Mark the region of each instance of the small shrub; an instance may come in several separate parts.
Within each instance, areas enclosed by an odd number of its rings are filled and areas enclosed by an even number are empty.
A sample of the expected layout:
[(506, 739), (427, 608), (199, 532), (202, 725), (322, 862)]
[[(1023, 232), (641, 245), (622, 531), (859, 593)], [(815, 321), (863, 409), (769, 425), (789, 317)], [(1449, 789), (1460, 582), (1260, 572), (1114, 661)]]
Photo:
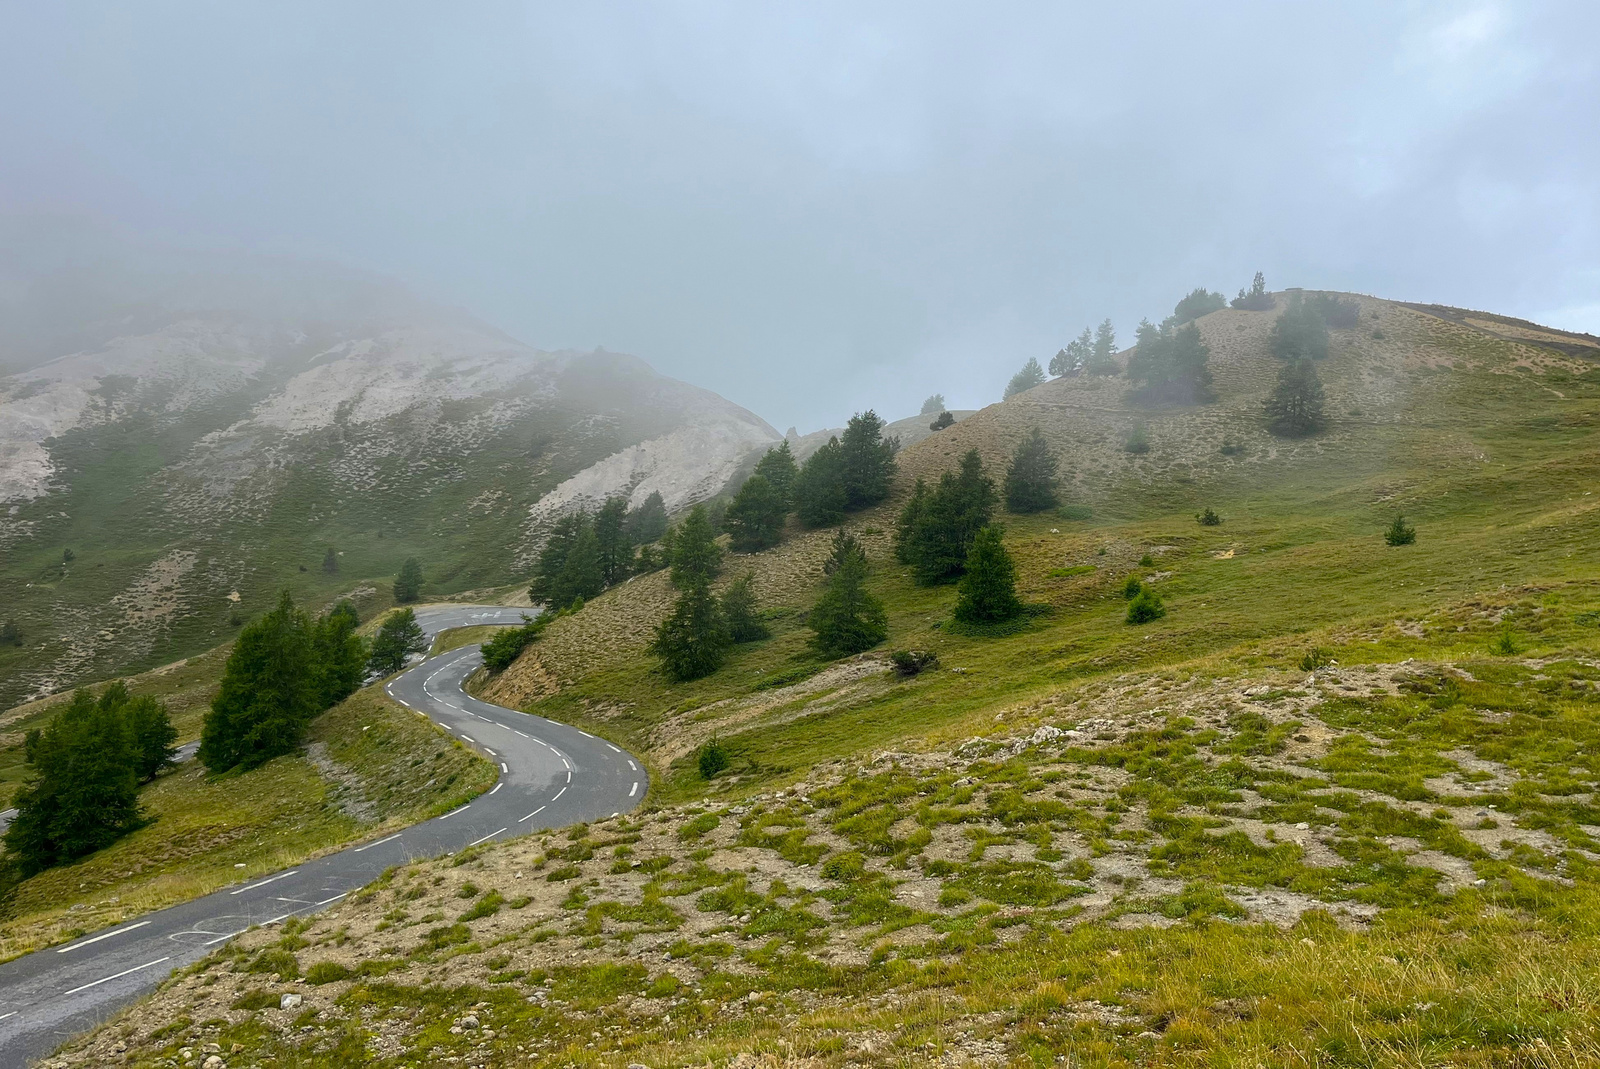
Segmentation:
[(308, 984), (319, 985), (346, 980), (352, 975), (351, 970), (342, 964), (324, 960), (313, 965), (306, 971), (305, 979)]
[(933, 652), (925, 650), (896, 650), (891, 653), (890, 659), (896, 673), (904, 678), (909, 678), (938, 665), (938, 658)]
[(1372, 338), (1375, 340), (1382, 340), (1386, 337), (1384, 333), (1380, 328), (1375, 328), (1372, 332)]
[(1140, 577), (1136, 575), (1130, 575), (1127, 579), (1122, 588), (1122, 594), (1125, 599), (1130, 600), (1134, 599), (1143, 591), (1144, 587)]
[(1148, 589), (1143, 589), (1130, 601), (1125, 622), (1131, 625), (1140, 625), (1151, 622), (1166, 615), (1166, 611), (1159, 597)]
[(467, 911), (460, 915), (459, 920), (465, 922), (492, 916), (498, 912), (504, 902), (504, 898), (497, 890), (491, 889)]
[(1151, 444), (1147, 430), (1143, 426), (1134, 428), (1124, 442), (1123, 448), (1125, 452), (1137, 455), (1147, 454), (1151, 448)]
[(1330, 664), (1330, 657), (1328, 651), (1320, 647), (1313, 647), (1302, 656), (1299, 662), (1299, 667), (1306, 671), (1314, 671)]
[(1212, 508), (1208, 507), (1202, 513), (1197, 515), (1197, 520), (1201, 525), (1208, 526), (1217, 526), (1222, 524), (1222, 519)]
[(1222, 455), (1229, 456), (1237, 455), (1243, 452), (1243, 446), (1230, 436), (1223, 440), (1219, 450)]
[(845, 881), (857, 879), (865, 872), (864, 856), (858, 851), (849, 851), (835, 855), (823, 863), (822, 874), (826, 879)]
[(1515, 633), (1508, 627), (1502, 627), (1499, 632), (1491, 643), (1491, 652), (1500, 656), (1512, 656), (1520, 652), (1520, 647), (1516, 639)]
[(1385, 532), (1384, 537), (1387, 544), (1391, 546), (1397, 546), (1413, 544), (1416, 539), (1416, 531), (1414, 527), (1406, 524), (1403, 515), (1397, 514), (1392, 522)]
[(703, 813), (696, 816), (681, 827), (678, 833), (679, 839), (686, 841), (696, 841), (720, 825), (720, 817), (714, 813)]
[(464, 924), (457, 923), (449, 926), (430, 929), (423, 938), (423, 947), (429, 950), (438, 950), (452, 945), (463, 944), (469, 941), (471, 937), (471, 930)]
[(1145, 553), (1138, 562), (1140, 567), (1149, 568), (1154, 566), (1154, 559), (1151, 554)]
[(462, 884), (456, 893), (456, 897), (464, 899), (472, 898), (478, 895), (480, 890), (475, 883), (469, 881)]
[(270, 1008), (277, 1008), (280, 1004), (280, 996), (264, 989), (254, 989), (247, 991), (231, 1004), (231, 1008), (243, 1010), (258, 1010)]
[(731, 759), (728, 749), (715, 737), (700, 748), (697, 759), (698, 769), (702, 778), (709, 780), (729, 767)]

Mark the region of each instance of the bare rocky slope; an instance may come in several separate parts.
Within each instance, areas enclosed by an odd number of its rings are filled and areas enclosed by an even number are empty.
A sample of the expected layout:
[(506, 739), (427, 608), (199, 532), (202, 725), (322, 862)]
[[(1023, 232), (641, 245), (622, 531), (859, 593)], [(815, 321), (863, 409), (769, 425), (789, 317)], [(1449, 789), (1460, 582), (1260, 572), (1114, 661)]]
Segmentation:
[[(145, 666), (216, 644), (284, 585), (313, 600), (362, 591), (374, 605), (406, 556), (422, 559), (432, 592), (513, 582), (552, 513), (621, 492), (637, 503), (658, 490), (672, 509), (717, 494), (753, 451), (780, 437), (765, 421), (713, 393), (660, 375), (638, 358), (609, 352), (539, 351), (461, 313), (419, 300), (392, 283), (320, 266), (201, 258), (179, 270), (162, 260), (124, 302), (64, 306), (88, 326), (77, 332), (14, 316), (0, 339), (14, 373), (0, 383), (0, 620), (19, 624), (24, 645), (0, 648), (0, 706), (110, 672)], [(72, 270), (27, 279), (14, 262), (5, 283), (12, 310), (48, 305), (71, 287)], [(323, 569), (327, 549), (334, 549), (337, 572)]]

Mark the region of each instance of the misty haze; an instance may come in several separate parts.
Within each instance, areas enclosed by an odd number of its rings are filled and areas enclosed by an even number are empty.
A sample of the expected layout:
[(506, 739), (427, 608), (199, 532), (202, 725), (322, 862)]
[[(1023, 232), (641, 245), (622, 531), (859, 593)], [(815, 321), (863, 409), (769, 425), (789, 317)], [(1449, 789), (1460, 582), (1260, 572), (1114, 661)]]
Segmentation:
[(1600, 18), (1585, 4), (1481, 2), (1399, 4), (746, 6), (11, 4), (0, 19), (0, 574), (0, 1066), (543, 1066), (833, 1069), (873, 1066), (1600, 1066), (1600, 58)]

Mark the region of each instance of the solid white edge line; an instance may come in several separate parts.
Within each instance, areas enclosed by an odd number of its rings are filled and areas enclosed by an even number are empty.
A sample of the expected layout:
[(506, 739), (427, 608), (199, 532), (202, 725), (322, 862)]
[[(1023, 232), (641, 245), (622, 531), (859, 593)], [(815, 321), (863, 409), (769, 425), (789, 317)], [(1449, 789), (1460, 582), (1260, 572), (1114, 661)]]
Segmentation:
[(448, 813), (443, 815), (438, 819), (447, 819), (469, 808), (471, 803), (470, 803)]
[(170, 956), (163, 957), (146, 963), (80, 986), (64, 992), (62, 998), (122, 977), (141, 970), (170, 960)]
[(531, 819), (536, 816), (548, 806), (542, 806), (520, 819), (519, 822)]
[(100, 941), (148, 925), (151, 921), (142, 921), (77, 942), (57, 950), (57, 954), (63, 954)]
[(356, 848), (354, 852), (359, 853), (371, 848), (385, 844), (399, 838), (404, 833), (396, 833), (388, 837), (366, 845)]
[(507, 830), (506, 828), (502, 828), (473, 842), (468, 844), (469, 847), (478, 845), (498, 835)]
[(296, 869), (273, 876), (230, 892), (230, 894), (235, 895), (264, 886), (276, 881), (296, 874), (300, 870)]
[(488, 793), (490, 795), (494, 794), (505, 784), (501, 783), (497, 783)]

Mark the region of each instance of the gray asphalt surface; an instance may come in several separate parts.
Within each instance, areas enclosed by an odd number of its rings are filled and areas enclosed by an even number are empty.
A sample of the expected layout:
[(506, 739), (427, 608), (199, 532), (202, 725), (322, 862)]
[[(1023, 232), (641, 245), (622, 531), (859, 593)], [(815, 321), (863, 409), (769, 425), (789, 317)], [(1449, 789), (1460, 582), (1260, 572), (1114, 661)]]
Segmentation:
[[(150, 990), (175, 969), (195, 961), (250, 926), (272, 924), (329, 906), (399, 862), (453, 852), (471, 845), (620, 814), (641, 802), (649, 785), (639, 761), (616, 746), (569, 726), (476, 700), (463, 692), (462, 683), (482, 661), (476, 644), (423, 661), (386, 684), (387, 693), (420, 715), (426, 715), (497, 763), (502, 774), (492, 789), (454, 812), (282, 872), (262, 874), (212, 894), (0, 965), (0, 1067), (19, 1067), (44, 1056), (67, 1039), (98, 1024)], [(479, 606), (441, 606), (417, 610), (419, 621), (430, 636), (443, 629), (478, 624), (518, 624), (522, 610)]]

